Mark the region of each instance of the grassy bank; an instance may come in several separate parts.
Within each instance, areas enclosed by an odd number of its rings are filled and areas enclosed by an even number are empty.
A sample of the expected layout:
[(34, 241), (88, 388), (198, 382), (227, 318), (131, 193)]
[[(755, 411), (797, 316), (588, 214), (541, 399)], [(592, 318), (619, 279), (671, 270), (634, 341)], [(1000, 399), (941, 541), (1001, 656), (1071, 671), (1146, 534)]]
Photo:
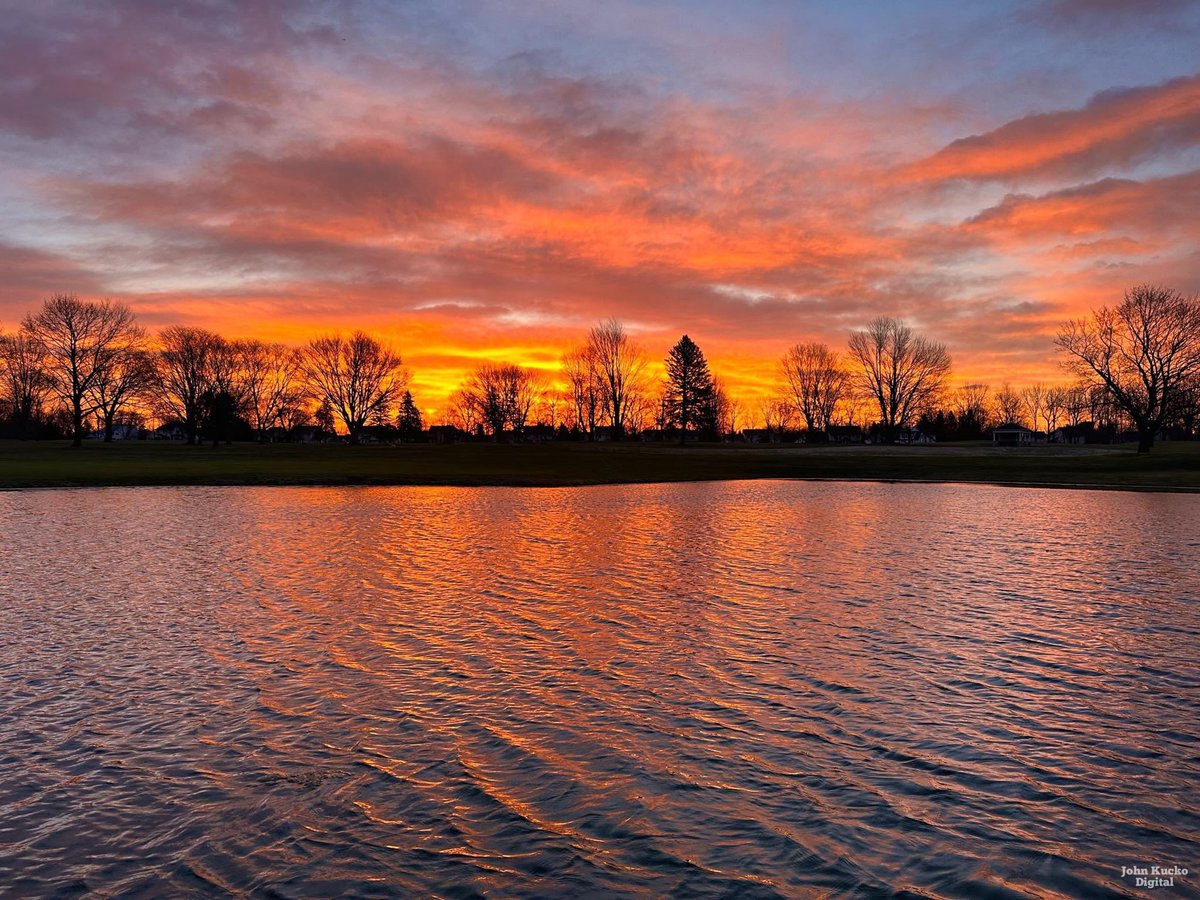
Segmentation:
[(455, 445), (447, 446), (236, 445), (213, 448), (154, 442), (94, 443), (74, 450), (65, 443), (0, 442), (0, 488), (124, 485), (209, 484), (406, 484), (554, 486), (606, 483), (761, 478), (950, 481), (1163, 490), (1200, 490), (1200, 444), (1163, 444), (1150, 455), (1138, 455), (1132, 447), (1045, 447), (1022, 449), (969, 445), (905, 447), (689, 446), (638, 444)]

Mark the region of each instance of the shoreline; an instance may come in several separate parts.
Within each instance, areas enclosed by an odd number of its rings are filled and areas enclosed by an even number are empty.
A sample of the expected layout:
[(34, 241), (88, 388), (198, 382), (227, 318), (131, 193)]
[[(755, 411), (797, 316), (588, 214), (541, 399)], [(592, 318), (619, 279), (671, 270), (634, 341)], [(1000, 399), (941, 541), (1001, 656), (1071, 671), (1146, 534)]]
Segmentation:
[(579, 444), (489, 444), (369, 446), (235, 444), (218, 448), (139, 443), (90, 444), (81, 449), (55, 445), (0, 442), (0, 491), (132, 487), (212, 486), (233, 487), (498, 487), (545, 488), (781, 479), (821, 482), (918, 484), (975, 484), (1000, 487), (1200, 494), (1200, 442), (1165, 445), (1149, 454), (1138, 454), (1129, 447), (1058, 446), (1012, 449), (978, 445), (868, 446)]
[(0, 485), (0, 493), (126, 489), (164, 489), (188, 487), (239, 488), (433, 488), (552, 490), (596, 487), (781, 481), (816, 483), (972, 486), (1025, 489), (1179, 494), (1200, 494), (1200, 487), (1191, 485), (1016, 481), (973, 479), (868, 478), (862, 477), (761, 475), (754, 476), (643, 480), (592, 480), (547, 482), (534, 480), (486, 481), (464, 479), (454, 480), (376, 480), (348, 479), (251, 481), (241, 480), (193, 480), (142, 482), (133, 481)]

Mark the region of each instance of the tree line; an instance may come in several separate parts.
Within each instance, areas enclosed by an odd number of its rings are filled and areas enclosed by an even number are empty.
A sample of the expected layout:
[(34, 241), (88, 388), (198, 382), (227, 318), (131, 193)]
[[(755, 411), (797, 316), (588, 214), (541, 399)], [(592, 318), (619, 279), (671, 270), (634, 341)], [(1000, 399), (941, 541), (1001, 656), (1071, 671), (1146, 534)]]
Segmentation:
[[(978, 439), (999, 423), (1025, 424), (1048, 433), (1088, 423), (1113, 430), (1136, 430), (1140, 450), (1150, 450), (1157, 435), (1174, 427), (1194, 434), (1200, 402), (1200, 303), (1168, 288), (1143, 285), (1128, 290), (1120, 303), (1063, 325), (1055, 341), (1071, 383), (998, 389), (978, 383), (949, 388), (952, 362), (948, 349), (894, 318), (878, 317), (852, 333), (843, 352), (816, 342), (794, 344), (779, 359), (777, 389), (749, 413), (730, 393), (694, 340), (684, 333), (663, 359), (662, 376), (654, 375), (647, 350), (616, 319), (601, 322), (563, 356), (557, 376), (509, 362), (479, 364), (454, 393), (442, 419), (464, 436), (519, 441), (534, 427), (563, 438), (616, 440), (639, 435), (679, 441), (721, 439), (755, 424), (771, 439), (823, 440), (840, 428), (872, 428), (882, 442), (910, 439), (914, 431), (942, 439)], [(397, 349), (364, 331), (319, 336), (299, 347), (253, 340), (231, 340), (206, 329), (172, 325), (151, 336), (125, 304), (61, 294), (49, 298), (12, 333), (0, 333), (0, 434), (19, 437), (69, 436), (76, 447), (94, 430), (111, 442), (117, 427), (155, 421), (171, 424), (187, 442), (287, 439), (306, 427), (331, 436), (338, 428), (355, 444), (367, 434), (412, 441), (425, 435), (425, 419), (408, 388), (409, 374)]]

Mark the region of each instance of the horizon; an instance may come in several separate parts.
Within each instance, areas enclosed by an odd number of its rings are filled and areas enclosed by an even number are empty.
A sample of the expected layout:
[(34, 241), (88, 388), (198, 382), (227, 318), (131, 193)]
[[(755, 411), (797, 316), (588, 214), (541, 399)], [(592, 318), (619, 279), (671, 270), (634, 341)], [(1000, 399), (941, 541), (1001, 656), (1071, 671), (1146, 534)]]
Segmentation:
[(150, 329), (185, 323), (240, 337), (300, 343), (316, 333), (361, 328), (388, 338), (404, 356), (419, 404), (435, 411), (479, 361), (502, 360), (546, 370), (599, 319), (619, 318), (646, 347), (655, 366), (682, 332), (696, 340), (735, 396), (750, 401), (768, 392), (785, 348), (814, 339), (843, 352), (848, 335), (875, 316), (898, 316), (951, 350), (957, 383), (1065, 381), (1051, 342), (1057, 326), (1150, 281), (1195, 295), (1200, 271), (1194, 204), (1200, 192), (1200, 76), (1193, 61), (1200, 6), (1166, 0), (1133, 5), (1061, 0), (1050, 3), (869, 5), (841, 11), (781, 4), (680, 6), (536, 7), (505, 13), (492, 3), (392, 7), (368, 4), (150, 10), (118, 2), (81, 9), (58, 3), (12, 12), (0, 26), (0, 173), (0, 255), (9, 276), (0, 287), (0, 322), (7, 330), (57, 291), (127, 302)]

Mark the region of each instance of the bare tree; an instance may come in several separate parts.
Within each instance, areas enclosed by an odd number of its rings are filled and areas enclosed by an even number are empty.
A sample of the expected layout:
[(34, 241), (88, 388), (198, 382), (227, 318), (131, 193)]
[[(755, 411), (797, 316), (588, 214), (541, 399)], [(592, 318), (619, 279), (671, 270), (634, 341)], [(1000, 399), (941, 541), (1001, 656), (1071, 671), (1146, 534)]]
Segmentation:
[(625, 434), (636, 434), (654, 427), (660, 411), (660, 402), (662, 398), (654, 393), (649, 387), (645, 386), (630, 395), (625, 415)]
[(876, 318), (863, 330), (853, 334), (849, 342), (850, 354), (857, 364), (859, 386), (877, 403), (886, 440), (894, 440), (897, 429), (907, 428), (918, 413), (933, 401), (943, 389), (951, 367), (951, 358), (945, 346), (915, 334), (909, 326), (893, 318)]
[(361, 431), (373, 414), (379, 409), (388, 410), (407, 385), (407, 373), (403, 370), (401, 356), (361, 330), (347, 338), (341, 335), (329, 335), (312, 340), (305, 350), (303, 360), (304, 369), (314, 393), (334, 409), (345, 424), (352, 443), (358, 443)]
[(1031, 426), (1034, 431), (1038, 431), (1039, 421), (1042, 415), (1047, 389), (1043, 383), (1037, 383), (1021, 391), (1021, 400), (1030, 417)]
[(992, 402), (989, 385), (982, 383), (973, 383), (959, 387), (954, 394), (952, 408), (959, 421), (966, 420), (971, 420), (983, 425), (989, 420)]
[(532, 414), (535, 423), (556, 428), (561, 422), (565, 405), (565, 399), (561, 391), (551, 388), (543, 387)]
[(281, 410), (279, 414), (279, 421), (281, 426), (288, 434), (290, 439), (300, 429), (315, 422), (314, 413), (303, 397), (299, 397), (295, 403), (288, 403)]
[(198, 328), (173, 326), (161, 330), (158, 340), (160, 347), (157, 357), (157, 377), (154, 391), (155, 401), (160, 417), (177, 419), (182, 423), (188, 444), (192, 445), (196, 443), (204, 411), (205, 397), (211, 390), (217, 365), (217, 358), (225, 344), (223, 338), (213, 332)]
[(1046, 432), (1048, 436), (1058, 428), (1062, 417), (1067, 410), (1069, 403), (1069, 389), (1061, 386), (1055, 386), (1046, 390), (1043, 405), (1043, 412), (1046, 428)]
[(244, 403), (246, 390), (244, 379), (245, 372), (243, 368), (242, 343), (218, 336), (210, 360), (210, 393), (223, 395), (229, 400), (232, 407), (240, 411)]
[(507, 430), (519, 438), (524, 430), (530, 411), (541, 395), (541, 379), (534, 370), (511, 364), (488, 364), (479, 366), (462, 389), (465, 401), (473, 407), (479, 420), (486, 424), (494, 440), (499, 440)]
[(783, 375), (797, 412), (804, 420), (810, 434), (825, 431), (832, 422), (835, 412), (850, 387), (850, 374), (843, 366), (840, 357), (825, 344), (817, 343), (792, 345), (781, 360)]
[(99, 372), (89, 391), (91, 402), (101, 420), (105, 442), (112, 442), (115, 425), (122, 412), (128, 409), (155, 385), (156, 374), (154, 358), (145, 346), (144, 335), (139, 335), (111, 356)]
[(28, 435), (31, 428), (42, 418), (45, 404), (53, 389), (53, 381), (47, 369), (45, 347), (23, 330), (11, 335), (0, 335), (0, 398), (4, 399), (10, 408), (13, 424), (23, 436)]
[(602, 380), (603, 397), (614, 438), (623, 438), (629, 424), (628, 420), (631, 409), (646, 389), (644, 376), (647, 359), (642, 348), (630, 339), (622, 324), (613, 318), (594, 326), (589, 334), (588, 348), (595, 358)]
[(593, 346), (589, 343), (568, 352), (563, 358), (562, 368), (568, 383), (577, 427), (586, 434), (589, 440), (594, 440), (604, 405), (604, 378)]
[(269, 429), (277, 425), (282, 426), (285, 411), (303, 406), (304, 390), (301, 380), (302, 362), (299, 352), (282, 344), (250, 340), (235, 345), (241, 392), (245, 409), (261, 441), (265, 441)]
[(1089, 408), (1088, 396), (1089, 390), (1086, 385), (1077, 384), (1066, 389), (1064, 409), (1068, 424), (1073, 427), (1077, 427), (1081, 425)]
[(460, 387), (448, 400), (445, 418), (447, 424), (451, 424), (465, 432), (473, 435), (477, 434), (483, 423), (472, 397), (465, 387)]
[(1180, 400), (1177, 405), (1177, 422), (1188, 434), (1195, 435), (1197, 423), (1200, 419), (1200, 375), (1191, 380), (1190, 384), (1182, 393)]
[(1066, 365), (1074, 373), (1106, 388), (1116, 405), (1131, 419), (1139, 435), (1139, 452), (1151, 451), (1157, 432), (1163, 428), (1191, 380), (1200, 374), (1200, 303), (1196, 298), (1188, 299), (1173, 289), (1143, 284), (1127, 291), (1121, 304), (1114, 308), (1101, 307), (1089, 318), (1074, 320), (1063, 326), (1055, 342), (1068, 355)]
[(108, 300), (93, 302), (83, 301), (73, 295), (58, 294), (47, 300), (39, 311), (25, 317), (22, 325), (30, 337), (42, 346), (54, 391), (70, 411), (73, 447), (81, 447), (84, 433), (84, 419), (95, 409), (89, 398), (96, 380), (109, 364), (112, 357), (141, 333), (128, 306)]
[(718, 440), (737, 431), (742, 411), (740, 403), (730, 395), (721, 379), (713, 377), (710, 395), (706, 402), (707, 410), (700, 420), (701, 429), (709, 432), (710, 436)]
[(772, 442), (777, 442), (781, 434), (791, 426), (794, 412), (790, 400), (780, 396), (766, 397), (759, 404), (760, 419)]
[(1024, 408), (1024, 402), (1020, 394), (1013, 389), (1006, 382), (996, 395), (995, 400), (998, 414), (1002, 424), (1010, 423), (1023, 424), (1024, 418), (1023, 412)]
[(1103, 384), (1089, 384), (1086, 391), (1087, 414), (1097, 429), (1115, 429), (1119, 427), (1122, 413), (1114, 402), (1110, 391)]

